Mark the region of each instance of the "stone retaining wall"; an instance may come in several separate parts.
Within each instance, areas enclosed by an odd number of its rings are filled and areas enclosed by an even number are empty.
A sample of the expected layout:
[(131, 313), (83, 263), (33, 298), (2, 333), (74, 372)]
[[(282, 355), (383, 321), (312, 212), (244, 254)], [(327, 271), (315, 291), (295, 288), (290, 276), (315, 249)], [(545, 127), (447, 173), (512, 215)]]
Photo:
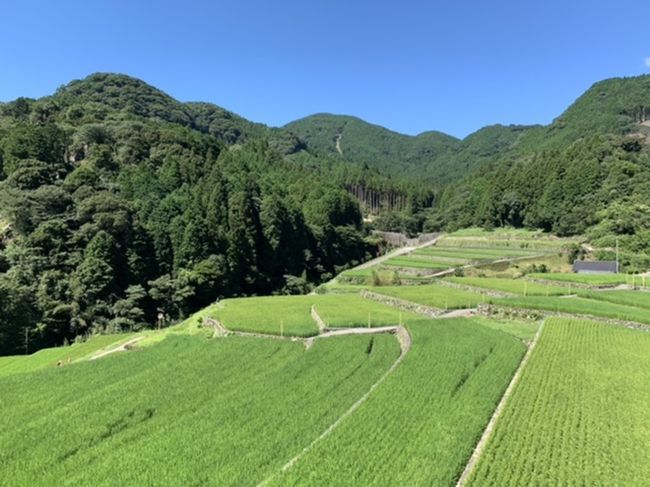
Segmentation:
[(576, 314), (546, 310), (529, 309), (495, 305), (482, 304), (477, 308), (480, 314), (493, 317), (495, 316), (507, 318), (518, 318), (538, 320), (547, 317), (555, 317), (579, 319), (594, 321), (616, 326), (621, 326), (642, 331), (650, 331), (650, 325), (636, 322), (584, 314)]
[(444, 310), (423, 305), (398, 298), (377, 293), (365, 290), (360, 293), (363, 298), (372, 300), (406, 311), (415, 313), (426, 316), (430, 318), (435, 318), (445, 313)]

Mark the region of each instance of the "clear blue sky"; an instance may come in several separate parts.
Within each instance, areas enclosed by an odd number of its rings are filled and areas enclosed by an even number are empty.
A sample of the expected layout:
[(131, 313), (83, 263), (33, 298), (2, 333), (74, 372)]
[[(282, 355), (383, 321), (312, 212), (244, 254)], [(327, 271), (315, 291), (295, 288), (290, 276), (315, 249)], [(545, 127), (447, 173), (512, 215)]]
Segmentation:
[(277, 126), (316, 112), (347, 113), (410, 135), (434, 128), (461, 137), (485, 125), (495, 123), (548, 123), (594, 82), (602, 78), (650, 73), (650, 40), (647, 29), (650, 12), (649, 0), (589, 1), (493, 1), (333, 0), (323, 1), (263, 0), (57, 1), (4, 1), (0, 7), (0, 101), (23, 96), (38, 97), (52, 93), (59, 85), (97, 71), (120, 72), (139, 77), (183, 101), (211, 101), (253, 120)]

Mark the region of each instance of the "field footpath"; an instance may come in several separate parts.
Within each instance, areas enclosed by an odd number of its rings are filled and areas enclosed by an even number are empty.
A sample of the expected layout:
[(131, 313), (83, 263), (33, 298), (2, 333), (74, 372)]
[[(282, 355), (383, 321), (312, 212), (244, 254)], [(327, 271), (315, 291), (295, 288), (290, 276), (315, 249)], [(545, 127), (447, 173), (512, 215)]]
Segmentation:
[(106, 356), (114, 353), (127, 351), (136, 343), (144, 338), (144, 336), (137, 336), (110, 349), (97, 352), (88, 358), (88, 360), (95, 360)]
[(456, 484), (456, 487), (463, 487), (467, 482), (486, 445), (490, 438), (498, 420), (502, 413), (517, 384), (519, 381), (524, 369), (530, 358), (538, 342), (544, 327), (545, 321), (543, 321), (537, 331), (533, 340), (529, 346), (516, 371), (494, 412), (474, 450), (468, 461), (464, 470)]
[[(410, 349), (412, 344), (412, 339), (407, 330), (403, 325), (377, 328), (340, 328), (332, 330), (323, 335), (316, 336), (306, 340), (312, 340), (316, 338), (331, 336), (370, 334), (380, 332), (385, 333), (387, 332), (394, 333), (400, 345), (400, 355), (386, 372), (374, 383), (370, 387), (360, 398), (322, 433), (301, 451), (287, 462), (281, 469), (282, 472), (286, 471), (294, 465), (308, 452), (321, 441), (327, 437), (362, 405), (366, 402), (374, 390), (382, 384), (400, 364)], [(263, 487), (269, 483), (273, 478), (275, 474), (272, 474), (256, 486)]]
[[(315, 306), (311, 306), (311, 316), (319, 328), (319, 335), (307, 338), (245, 332), (232, 331), (223, 326), (218, 320), (208, 317), (203, 319), (206, 324), (214, 328), (214, 337), (224, 337), (229, 335), (238, 336), (277, 339), (303, 342), (307, 350), (311, 347), (316, 339), (354, 335), (368, 335), (389, 333), (395, 335), (400, 347), (400, 354), (387, 371), (374, 383), (370, 386), (368, 390), (323, 432), (282, 467), (281, 472), (289, 469), (317, 444), (331, 434), (342, 422), (356, 411), (370, 396), (375, 389), (397, 368), (411, 348), (412, 340), (408, 330), (402, 325), (388, 326), (372, 328), (363, 327), (353, 328), (341, 328), (327, 327), (317, 312)], [(275, 474), (271, 474), (268, 478), (259, 483), (258, 487), (268, 484)]]

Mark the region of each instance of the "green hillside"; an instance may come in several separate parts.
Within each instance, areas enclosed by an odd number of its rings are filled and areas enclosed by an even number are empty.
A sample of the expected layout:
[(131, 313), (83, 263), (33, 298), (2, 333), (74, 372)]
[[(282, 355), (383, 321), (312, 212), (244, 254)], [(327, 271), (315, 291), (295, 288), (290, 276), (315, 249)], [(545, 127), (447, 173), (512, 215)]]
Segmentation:
[(212, 105), (181, 103), (141, 81), (127, 76), (101, 73), (68, 84), (49, 97), (37, 100), (21, 98), (0, 107), (0, 298), (0, 355), (24, 352), (26, 335), (30, 351), (96, 332), (122, 332), (154, 326), (160, 313), (168, 325), (220, 297), (240, 295), (303, 292), (347, 267), (377, 253), (377, 242), (367, 238), (357, 200), (346, 191), (346, 179), (354, 168), (343, 168), (305, 152), (285, 157), (299, 141), (285, 131), (254, 124)]
[[(595, 245), (613, 249), (617, 236), (622, 250), (622, 259), (629, 266), (643, 268), (650, 262), (649, 213), (647, 203), (650, 197), (650, 155), (647, 136), (648, 127), (643, 124), (650, 113), (650, 75), (630, 78), (611, 79), (597, 83), (582, 96), (549, 126), (532, 129), (523, 134), (511, 151), (495, 159), (480, 171), (447, 187), (437, 200), (436, 208), (429, 217), (428, 228), (460, 228), (468, 226), (482, 226), (488, 228), (503, 226), (539, 228), (561, 235), (586, 234)], [(612, 251), (601, 258), (612, 258)]]
[(354, 117), (328, 114), (317, 114), (287, 124), (284, 128), (294, 133), (303, 140), (310, 149), (345, 160), (364, 164), (383, 173), (412, 180), (425, 180), (437, 187), (456, 180), (486, 161), (508, 150), (517, 143), (522, 134), (526, 132), (526, 127), (496, 125), (484, 128), (469, 136), (462, 141), (440, 132), (434, 131), (425, 132), (416, 136), (400, 134)]

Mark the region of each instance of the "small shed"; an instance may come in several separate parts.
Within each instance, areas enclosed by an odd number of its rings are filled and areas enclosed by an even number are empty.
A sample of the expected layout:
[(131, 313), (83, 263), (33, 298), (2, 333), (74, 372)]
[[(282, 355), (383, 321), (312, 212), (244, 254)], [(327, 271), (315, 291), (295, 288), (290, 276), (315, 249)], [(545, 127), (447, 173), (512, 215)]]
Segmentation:
[(573, 270), (575, 273), (592, 274), (613, 274), (618, 273), (618, 263), (615, 261), (575, 261), (573, 265)]

